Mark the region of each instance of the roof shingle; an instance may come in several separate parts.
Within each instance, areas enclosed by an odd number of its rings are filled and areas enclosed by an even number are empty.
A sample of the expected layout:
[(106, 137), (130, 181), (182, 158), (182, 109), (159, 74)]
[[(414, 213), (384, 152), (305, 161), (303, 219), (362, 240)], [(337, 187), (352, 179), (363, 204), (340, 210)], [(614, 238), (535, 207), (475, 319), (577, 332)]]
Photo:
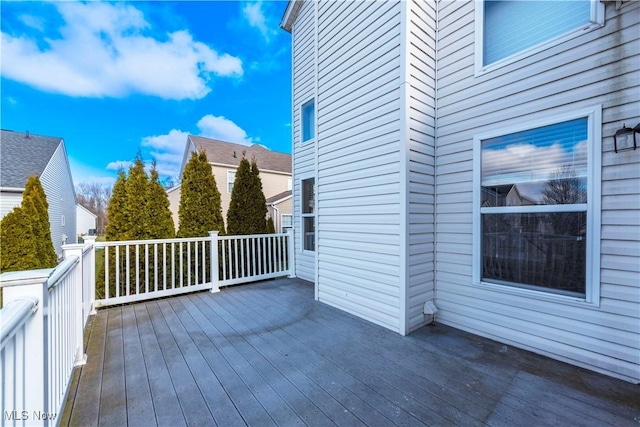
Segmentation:
[(61, 137), (52, 137), (5, 130), (0, 130), (0, 186), (3, 187), (24, 188), (24, 187), (29, 176), (34, 174), (40, 176), (46, 167), (54, 153), (62, 141)]
[(260, 170), (264, 170), (280, 172), (291, 174), (292, 169), (291, 158), (290, 154), (283, 153), (272, 151), (261, 145), (256, 144), (249, 146), (221, 141), (213, 139), (190, 135), (190, 139), (197, 149), (204, 149), (209, 162), (238, 167), (244, 151), (245, 157), (250, 161), (255, 158), (257, 165)]

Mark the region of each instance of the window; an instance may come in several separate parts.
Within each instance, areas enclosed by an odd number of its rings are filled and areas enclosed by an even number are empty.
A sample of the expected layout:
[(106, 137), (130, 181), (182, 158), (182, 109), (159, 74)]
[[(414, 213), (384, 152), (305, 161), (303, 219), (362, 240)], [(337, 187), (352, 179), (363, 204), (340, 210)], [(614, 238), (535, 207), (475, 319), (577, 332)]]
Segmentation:
[(282, 214), (281, 217), (281, 224), (282, 232), (285, 232), (293, 227), (292, 216), (291, 214)]
[(314, 178), (302, 180), (302, 234), (303, 244), (302, 246), (304, 250), (315, 251), (315, 182)]
[(287, 182), (287, 190), (292, 190), (292, 178), (290, 177), (288, 177)]
[(476, 21), (483, 24), (477, 26), (476, 43), (476, 63), (480, 68), (499, 62), (509, 63), (547, 47), (551, 43), (558, 43), (570, 37), (580, 35), (582, 31), (599, 27), (604, 23), (604, 7), (599, 0), (567, 0), (563, 1), (509, 0), (485, 0), (476, 9)]
[(236, 174), (236, 171), (227, 171), (227, 190), (230, 195), (232, 192)]
[(314, 99), (312, 99), (301, 106), (301, 112), (302, 141), (303, 142), (309, 141), (315, 137), (315, 104)]
[(557, 121), (509, 133), (476, 138), (474, 148), (475, 172), (474, 201), (474, 282), (571, 297), (596, 303), (599, 295), (599, 222), (596, 218), (599, 213), (599, 192), (600, 184), (599, 167), (601, 113), (599, 107)]

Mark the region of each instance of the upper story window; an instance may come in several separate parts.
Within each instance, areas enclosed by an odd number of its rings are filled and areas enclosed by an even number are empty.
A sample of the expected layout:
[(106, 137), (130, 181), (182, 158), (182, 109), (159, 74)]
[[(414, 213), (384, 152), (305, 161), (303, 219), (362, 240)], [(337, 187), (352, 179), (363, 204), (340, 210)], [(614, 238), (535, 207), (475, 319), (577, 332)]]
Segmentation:
[(287, 182), (287, 190), (292, 190), (292, 177), (288, 177)]
[(505, 134), (491, 135), (485, 138), (476, 138), (474, 147), (474, 282), (564, 297), (597, 304), (599, 296), (599, 234), (600, 142), (601, 112), (599, 107), (565, 117), (555, 121)]
[(599, 27), (604, 23), (604, 5), (598, 0), (555, 0), (551, 1), (525, 0), (485, 0), (476, 6), (476, 22), (482, 25), (477, 25), (476, 44), (476, 71), (484, 71), (486, 67), (496, 64), (505, 65), (582, 33), (587, 30)]
[(309, 100), (309, 101), (302, 105), (301, 110), (301, 120), (302, 138), (302, 142), (305, 142), (311, 140), (315, 137), (315, 103), (314, 99)]
[(235, 179), (236, 175), (236, 171), (232, 171), (231, 170), (227, 171), (227, 190), (230, 195), (232, 192)]

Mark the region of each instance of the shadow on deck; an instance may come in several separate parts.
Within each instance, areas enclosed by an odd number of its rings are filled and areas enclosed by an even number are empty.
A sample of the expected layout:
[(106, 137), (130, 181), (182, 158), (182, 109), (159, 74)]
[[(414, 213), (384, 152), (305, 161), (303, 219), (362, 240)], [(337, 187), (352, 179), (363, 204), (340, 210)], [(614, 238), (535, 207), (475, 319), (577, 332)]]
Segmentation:
[(640, 387), (443, 326), (428, 326), (404, 337), (313, 300), (313, 285), (297, 279), (282, 279), (229, 288), (217, 294), (203, 292), (99, 311), (87, 331), (89, 362), (75, 373), (61, 425), (177, 426), (182, 425), (262, 426), (273, 425), (463, 425), (639, 425), (640, 421)]

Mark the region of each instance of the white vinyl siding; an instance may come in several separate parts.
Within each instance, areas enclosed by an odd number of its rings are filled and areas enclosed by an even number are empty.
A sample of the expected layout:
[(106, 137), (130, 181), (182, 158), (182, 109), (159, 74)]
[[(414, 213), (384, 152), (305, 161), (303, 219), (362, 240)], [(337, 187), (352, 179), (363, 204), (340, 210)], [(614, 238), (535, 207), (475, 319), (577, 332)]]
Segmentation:
[(407, 244), (408, 266), (407, 291), (407, 332), (414, 330), (432, 320), (423, 314), (424, 302), (435, 300), (434, 277), (434, 232), (435, 134), (435, 94), (436, 64), (435, 60), (436, 32), (436, 6), (435, 2), (410, 1), (407, 20), (408, 30), (408, 80), (410, 91), (405, 102), (408, 107), (408, 133), (407, 138), (408, 162), (408, 234)]
[[(55, 251), (60, 257), (62, 254), (62, 246), (63, 242), (69, 244), (77, 242), (76, 211), (76, 203), (75, 192), (64, 146), (61, 142), (56, 150), (50, 160), (40, 177), (47, 199), (49, 206), (49, 219), (51, 227), (51, 237)], [(64, 216), (64, 223), (61, 221)]]
[[(564, 41), (486, 74), (475, 76), (474, 68), (474, 2), (440, 2), (438, 40), (438, 141), (436, 147), (436, 277), (438, 321), (468, 331), (635, 382), (640, 381), (640, 313), (638, 306), (640, 295), (640, 151), (613, 152), (613, 135), (622, 123), (639, 123), (640, 104), (637, 94), (640, 89), (640, 2), (625, 2), (618, 11), (614, 3), (606, 3), (606, 24), (601, 28)], [(590, 284), (600, 288), (600, 307), (582, 307), (555, 301), (536, 299), (472, 285), (473, 137), (478, 134), (509, 128), (598, 105), (602, 105), (601, 149), (602, 172), (600, 283)]]
[(318, 284), (319, 300), (395, 331), (400, 331), (400, 175), (400, 2), (319, 2), (318, 92), (316, 102), (318, 130), (315, 143), (318, 149), (317, 194), (318, 213), (316, 251), (318, 258)]
[(22, 201), (22, 192), (14, 192), (2, 191), (0, 198), (0, 219), (10, 212), (16, 207), (20, 206)]
[(302, 104), (315, 96), (315, 32), (314, 3), (305, 1), (302, 5), (298, 16), (294, 24), (292, 34), (293, 102), (293, 185), (293, 194), (294, 204), (293, 211), (296, 272), (297, 277), (310, 281), (315, 281), (315, 252), (303, 251), (301, 241), (302, 224), (301, 219), (301, 180), (310, 177), (315, 177), (315, 144), (302, 144), (301, 118), (300, 113)]

